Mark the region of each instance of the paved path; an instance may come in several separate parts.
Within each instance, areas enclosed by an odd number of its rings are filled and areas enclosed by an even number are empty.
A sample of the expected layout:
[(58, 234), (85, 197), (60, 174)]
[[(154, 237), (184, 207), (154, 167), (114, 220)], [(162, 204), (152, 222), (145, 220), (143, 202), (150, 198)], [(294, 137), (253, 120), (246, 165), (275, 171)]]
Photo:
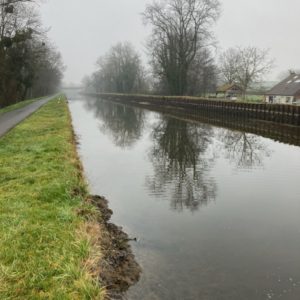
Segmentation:
[(0, 137), (1, 137), (6, 134), (6, 133), (17, 125), (37, 110), (42, 106), (52, 99), (56, 96), (49, 96), (49, 97), (39, 100), (22, 108), (11, 111), (0, 115)]

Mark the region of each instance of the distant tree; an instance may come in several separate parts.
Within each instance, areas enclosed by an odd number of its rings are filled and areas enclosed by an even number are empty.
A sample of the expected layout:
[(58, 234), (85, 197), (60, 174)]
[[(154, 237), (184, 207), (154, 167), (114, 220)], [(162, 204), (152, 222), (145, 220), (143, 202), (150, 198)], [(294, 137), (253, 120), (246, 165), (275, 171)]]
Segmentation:
[(31, 89), (31, 94), (36, 97), (39, 96), (50, 94), (57, 92), (60, 87), (63, 76), (63, 73), (65, 69), (60, 52), (53, 46), (48, 42), (43, 45), (39, 53), (36, 54), (36, 59), (34, 62), (34, 77), (29, 88)]
[(85, 92), (92, 92), (92, 90), (91, 89), (93, 84), (91, 76), (86, 75), (86, 76), (83, 77), (81, 81), (81, 83), (83, 87)]
[(95, 90), (99, 92), (107, 92), (128, 93), (141, 91), (146, 89), (145, 72), (138, 54), (130, 43), (126, 42), (127, 43), (119, 43), (111, 48), (107, 54), (99, 58), (97, 62), (98, 69), (92, 76), (91, 80), (93, 83)]
[(269, 58), (269, 50), (262, 50), (255, 47), (250, 47), (242, 48), (236, 47), (238, 48), (230, 48), (223, 53), (220, 58), (220, 64), (219, 68), (225, 82), (230, 83), (234, 82), (238, 84), (242, 90), (245, 97), (246, 91), (254, 82), (258, 82), (263, 80), (263, 76), (267, 74), (271, 70), (274, 61)]
[(151, 64), (153, 69), (154, 77), (159, 78), (159, 84), (166, 89), (166, 93), (174, 95), (183, 95), (189, 93), (190, 74), (194, 74), (195, 70), (192, 70), (194, 64), (200, 62), (199, 57), (205, 53), (203, 49), (208, 47), (212, 40), (212, 35), (210, 30), (211, 26), (217, 19), (219, 15), (219, 0), (165, 0), (159, 2), (155, 1), (148, 5), (144, 13), (145, 22), (152, 25), (152, 32), (148, 47), (151, 57)]

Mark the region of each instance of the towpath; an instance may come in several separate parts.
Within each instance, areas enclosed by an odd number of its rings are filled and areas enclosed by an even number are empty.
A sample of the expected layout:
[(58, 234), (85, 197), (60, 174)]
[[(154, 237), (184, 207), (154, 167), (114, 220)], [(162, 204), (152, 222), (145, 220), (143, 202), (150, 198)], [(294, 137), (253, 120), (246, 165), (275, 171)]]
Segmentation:
[(56, 96), (51, 96), (47, 97), (37, 101), (24, 107), (0, 115), (0, 137), (4, 136), (6, 133), (17, 125), (22, 121), (28, 117), (42, 106), (52, 99)]

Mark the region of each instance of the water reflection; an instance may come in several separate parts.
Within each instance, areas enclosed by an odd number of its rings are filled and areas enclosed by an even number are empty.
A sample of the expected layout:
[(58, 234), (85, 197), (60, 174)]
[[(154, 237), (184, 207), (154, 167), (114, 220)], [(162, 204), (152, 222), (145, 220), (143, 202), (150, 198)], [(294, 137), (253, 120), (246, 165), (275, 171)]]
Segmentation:
[(235, 164), (237, 168), (246, 169), (263, 166), (264, 159), (270, 156), (271, 152), (261, 138), (255, 135), (243, 132), (225, 130), (221, 130), (221, 132), (219, 135), (220, 139), (223, 143), (225, 151), (225, 155), (229, 160)]
[[(297, 300), (300, 294), (300, 248), (299, 189), (300, 163), (299, 148), (270, 140), (272, 139), (297, 145), (300, 137), (295, 130), (283, 130), (270, 126), (262, 126), (256, 121), (249, 124), (236, 120), (218, 122), (209, 117), (203, 121), (195, 117), (192, 124), (189, 116), (175, 114), (176, 118), (144, 110), (145, 119), (141, 110), (134, 108), (135, 117), (124, 116), (125, 112), (132, 115), (132, 108), (112, 108), (118, 104), (107, 103), (106, 108), (103, 102), (86, 99), (82, 101), (70, 101), (75, 131), (81, 138), (80, 152), (92, 192), (105, 195), (110, 201), (110, 206), (114, 212), (113, 222), (124, 227), (130, 236), (139, 238), (137, 243), (132, 244), (137, 260), (143, 268), (140, 282), (130, 289), (127, 295), (128, 299), (183, 299), (254, 300), (276, 299)], [(123, 151), (113, 143), (124, 140), (120, 145), (130, 145), (130, 151)], [(247, 132), (266, 135), (267, 139)], [(118, 125), (111, 124), (111, 117)], [(204, 210), (199, 207), (209, 204)], [(147, 189), (145, 189), (145, 178), (147, 178)], [(239, 171), (246, 168), (247, 172)], [(214, 206), (210, 201), (215, 200)], [(174, 209), (170, 209), (169, 202)]]
[(216, 198), (216, 185), (213, 179), (209, 177), (208, 172), (214, 160), (214, 156), (208, 154), (213, 134), (213, 131), (210, 126), (206, 125), (201, 126), (183, 121), (178, 119), (162, 116), (154, 127), (152, 135), (153, 141), (153, 146), (150, 152), (150, 159), (154, 167), (154, 176), (147, 177), (146, 183), (151, 192), (155, 195), (165, 195), (171, 192), (170, 199), (172, 208), (179, 211), (187, 208), (193, 211), (198, 209), (200, 205), (205, 205)]
[(86, 108), (94, 112), (95, 116), (102, 121), (100, 129), (106, 134), (111, 137), (115, 145), (122, 148), (130, 148), (141, 138), (144, 127), (145, 122), (144, 121), (145, 114), (143, 110), (136, 108), (110, 102), (99, 100), (90, 99), (90, 100), (86, 102)]
[[(198, 210), (201, 205), (206, 205), (216, 198), (216, 184), (209, 172), (216, 158), (214, 140), (217, 139), (219, 143), (219, 150), (225, 150), (225, 156), (240, 169), (247, 169), (262, 166), (265, 158), (269, 157), (271, 153), (260, 137), (249, 133), (224, 129), (217, 129), (208, 124), (202, 123), (194, 123), (161, 114), (158, 120), (151, 129), (152, 146), (149, 156), (155, 175), (146, 177), (146, 185), (151, 195), (168, 198), (171, 204), (172, 209), (179, 211), (186, 209), (193, 211)], [(111, 137), (115, 145), (122, 148), (132, 148), (142, 136), (146, 125), (145, 110), (104, 100), (92, 98), (85, 102), (86, 108), (94, 113), (97, 119), (102, 120), (100, 128), (103, 133)]]

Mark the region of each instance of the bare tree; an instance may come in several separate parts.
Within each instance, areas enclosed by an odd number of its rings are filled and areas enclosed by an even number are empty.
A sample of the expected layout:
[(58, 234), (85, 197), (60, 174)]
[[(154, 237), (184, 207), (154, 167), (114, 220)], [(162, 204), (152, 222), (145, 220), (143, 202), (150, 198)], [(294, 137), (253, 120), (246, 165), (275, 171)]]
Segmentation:
[(239, 50), (236, 48), (229, 48), (228, 50), (224, 52), (220, 55), (219, 62), (220, 62), (219, 67), (221, 75), (221, 81), (226, 84), (232, 84), (236, 82), (237, 80), (237, 76), (239, 61)]
[(203, 48), (207, 46), (212, 39), (212, 35), (210, 30), (211, 26), (219, 16), (219, 0), (165, 0), (159, 2), (155, 1), (147, 6), (144, 16), (145, 22), (152, 24), (152, 33), (148, 47), (152, 58), (152, 64), (155, 75), (159, 77), (161, 82), (165, 82), (167, 86), (168, 92), (174, 95), (183, 95), (187, 93), (188, 89), (188, 75), (197, 55)]
[(248, 89), (253, 83), (257, 82), (262, 81), (264, 76), (270, 71), (273, 65), (274, 61), (269, 58), (269, 50), (262, 50), (255, 47), (250, 47), (242, 48), (236, 47), (238, 48), (230, 48), (224, 52), (221, 56), (220, 61), (220, 70), (222, 74), (224, 79), (226, 83), (231, 83), (235, 82), (239, 85), (243, 92), (244, 98)]
[(128, 93), (142, 91), (146, 87), (145, 76), (145, 72), (138, 54), (130, 43), (126, 42), (127, 43), (119, 43), (111, 48), (107, 54), (99, 58), (97, 64), (99, 69), (93, 74), (91, 79), (97, 92), (109, 92)]
[(50, 94), (57, 92), (60, 87), (63, 76), (63, 73), (65, 69), (65, 65), (63, 64), (62, 57), (59, 51), (49, 42), (45, 43), (47, 44), (41, 45), (38, 43), (37, 53), (35, 53), (35, 59), (30, 60), (33, 65), (32, 80), (27, 87), (28, 91), (30, 88), (31, 96), (35, 97)]
[(81, 81), (81, 83), (83, 87), (85, 92), (92, 92), (92, 84), (93, 86), (92, 77), (87, 75), (83, 77)]

